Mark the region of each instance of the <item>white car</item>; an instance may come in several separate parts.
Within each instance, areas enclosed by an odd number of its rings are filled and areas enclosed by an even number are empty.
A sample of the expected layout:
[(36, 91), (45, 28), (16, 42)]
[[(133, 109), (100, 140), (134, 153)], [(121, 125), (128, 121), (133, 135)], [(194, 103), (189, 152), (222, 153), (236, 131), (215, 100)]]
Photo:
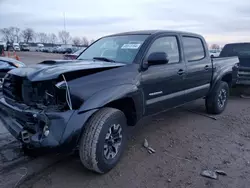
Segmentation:
[(20, 48), (19, 43), (13, 43), (13, 47), (15, 51), (20, 51)]
[(211, 49), (210, 51), (209, 49), (210, 55), (211, 58), (215, 57), (219, 57), (221, 50), (219, 49)]
[(43, 51), (44, 45), (42, 44), (37, 44), (37, 46), (36, 51), (39, 52)]

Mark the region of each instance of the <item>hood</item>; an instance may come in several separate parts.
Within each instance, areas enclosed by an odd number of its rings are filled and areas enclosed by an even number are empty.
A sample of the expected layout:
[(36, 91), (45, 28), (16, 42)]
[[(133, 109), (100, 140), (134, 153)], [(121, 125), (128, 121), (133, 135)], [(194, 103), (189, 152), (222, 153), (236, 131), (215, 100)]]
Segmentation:
[(49, 60), (51, 61), (46, 61), (30, 66), (20, 68), (11, 70), (9, 73), (12, 74), (22, 77), (25, 77), (31, 81), (38, 81), (49, 80), (58, 78), (61, 74), (70, 73), (77, 71), (96, 70), (100, 69), (98, 70), (102, 71), (103, 69), (114, 68), (126, 65), (121, 63), (106, 62), (100, 61), (78, 60)]

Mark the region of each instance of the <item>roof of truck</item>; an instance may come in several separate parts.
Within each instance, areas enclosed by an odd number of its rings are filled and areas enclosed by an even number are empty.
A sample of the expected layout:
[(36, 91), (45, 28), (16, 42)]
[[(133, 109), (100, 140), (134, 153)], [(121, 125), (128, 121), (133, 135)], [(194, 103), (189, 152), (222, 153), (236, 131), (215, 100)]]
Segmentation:
[(187, 32), (180, 31), (168, 30), (139, 30), (137, 31), (132, 31), (119, 33), (111, 35), (109, 36), (125, 35), (151, 35), (155, 34), (170, 33), (176, 33), (180, 34), (193, 35), (198, 35), (198, 34)]

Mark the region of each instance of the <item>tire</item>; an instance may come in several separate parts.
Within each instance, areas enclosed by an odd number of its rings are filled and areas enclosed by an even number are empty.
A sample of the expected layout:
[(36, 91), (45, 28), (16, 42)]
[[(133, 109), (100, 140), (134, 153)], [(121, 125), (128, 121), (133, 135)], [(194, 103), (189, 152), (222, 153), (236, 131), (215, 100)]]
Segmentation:
[[(95, 172), (102, 174), (106, 173), (116, 166), (121, 157), (124, 150), (125, 150), (127, 139), (127, 127), (126, 118), (123, 112), (119, 110), (112, 108), (103, 108), (93, 115), (87, 123), (82, 135), (80, 142), (79, 153), (82, 164), (88, 169)], [(114, 130), (117, 129), (117, 134), (122, 135), (117, 140), (121, 139), (120, 144), (117, 148), (117, 154), (112, 153), (113, 157), (109, 158), (111, 155), (108, 154), (110, 150), (108, 148), (112, 147), (112, 152), (115, 147), (110, 146), (106, 147), (108, 142), (106, 140), (111, 130)], [(111, 138), (110, 142), (114, 142), (115, 139)], [(120, 127), (120, 128), (115, 127), (117, 126)]]
[(215, 87), (208, 97), (206, 97), (206, 102), (205, 100), (206, 108), (207, 112), (211, 114), (219, 114), (223, 112), (226, 107), (228, 101), (229, 93), (229, 88), (228, 83), (224, 82), (225, 81), (220, 81)]

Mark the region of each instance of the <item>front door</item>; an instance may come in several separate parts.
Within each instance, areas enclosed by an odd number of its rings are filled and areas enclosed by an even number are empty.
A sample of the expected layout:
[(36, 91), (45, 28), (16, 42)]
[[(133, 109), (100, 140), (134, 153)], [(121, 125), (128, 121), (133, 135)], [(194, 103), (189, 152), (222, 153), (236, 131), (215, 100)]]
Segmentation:
[(179, 41), (178, 36), (170, 35), (158, 37), (153, 41), (148, 51), (144, 61), (146, 62), (148, 56), (153, 52), (166, 52), (169, 58), (169, 62), (167, 64), (155, 65), (149, 66), (148, 69), (142, 72), (142, 77), (141, 81), (144, 94), (146, 109), (146, 115), (150, 115), (167, 109), (172, 107), (177, 106), (183, 103), (185, 92), (184, 83), (186, 67), (179, 49), (180, 49)]

